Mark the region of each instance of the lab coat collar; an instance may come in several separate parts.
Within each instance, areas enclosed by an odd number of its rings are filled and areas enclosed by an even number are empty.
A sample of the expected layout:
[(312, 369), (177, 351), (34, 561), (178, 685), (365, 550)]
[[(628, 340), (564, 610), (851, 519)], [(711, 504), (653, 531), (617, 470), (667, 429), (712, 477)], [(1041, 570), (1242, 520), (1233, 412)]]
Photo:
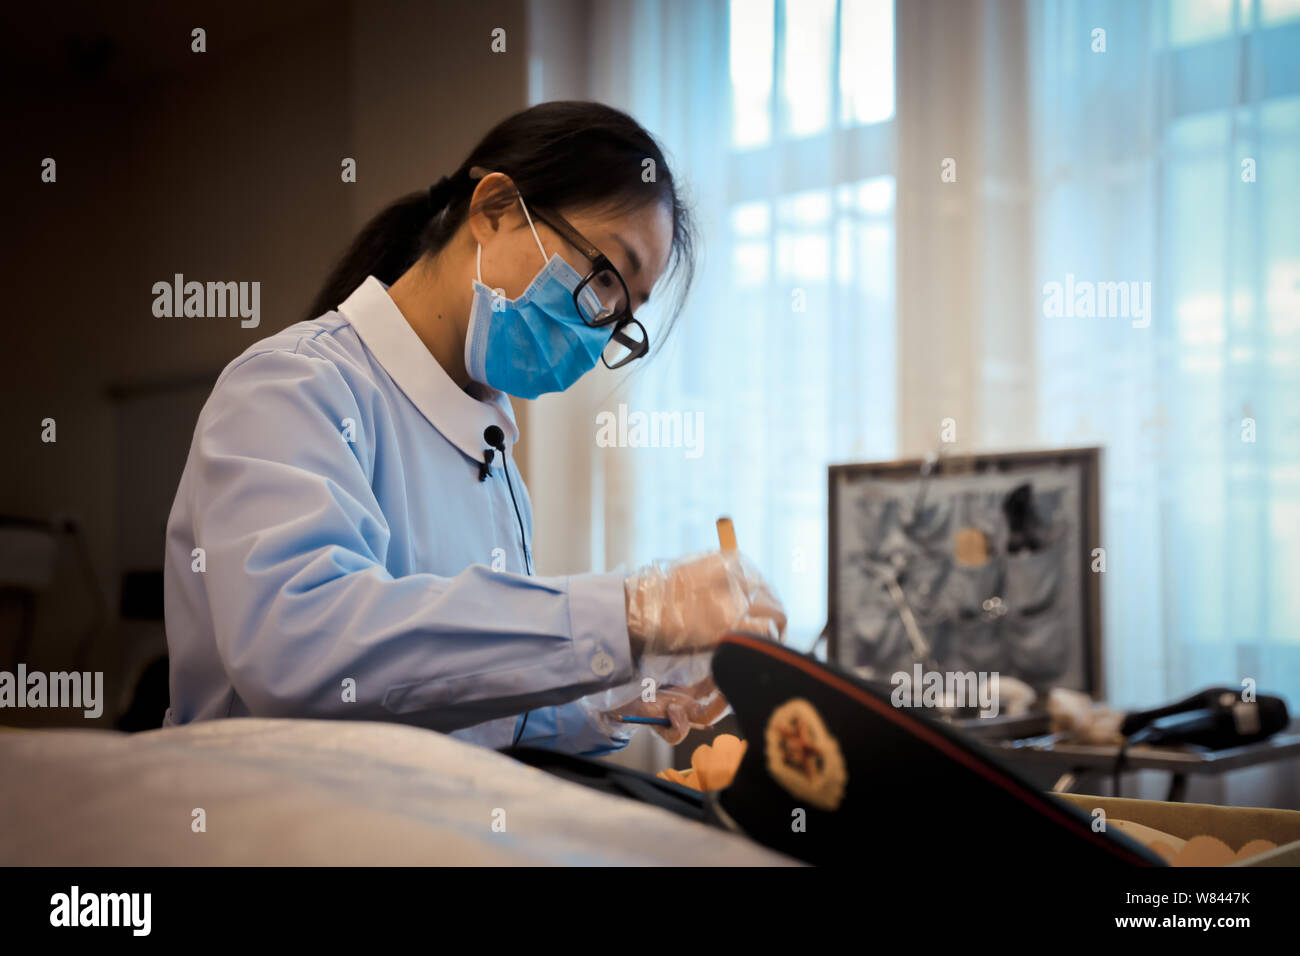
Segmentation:
[(484, 398), (477, 399), (458, 387), (428, 350), (388, 294), (388, 286), (371, 275), (338, 308), (366, 346), (402, 391), (437, 430), (473, 460), (482, 462), (486, 445), (483, 435), (486, 428), (495, 424), (502, 429), (507, 447), (513, 447), (519, 434), (508, 395), (498, 390), (475, 384)]

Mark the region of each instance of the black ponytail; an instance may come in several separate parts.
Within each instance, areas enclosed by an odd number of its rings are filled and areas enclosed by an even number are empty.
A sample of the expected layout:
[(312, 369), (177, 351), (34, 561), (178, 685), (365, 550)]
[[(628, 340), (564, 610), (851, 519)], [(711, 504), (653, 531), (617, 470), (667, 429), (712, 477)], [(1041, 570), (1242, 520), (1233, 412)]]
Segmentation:
[(402, 197), (374, 217), (361, 231), (314, 301), (308, 319), (333, 310), (371, 274), (391, 285), (422, 256), (443, 248), (466, 219), (476, 182), (468, 172), (475, 166), (509, 175), (520, 192), (537, 205), (559, 210), (595, 206), (614, 212), (639, 208), (656, 200), (669, 206), (674, 230), (668, 268), (677, 284), (675, 319), (693, 277), (696, 235), (692, 219), (657, 141), (628, 114), (594, 102), (559, 101), (541, 104), (512, 115), (490, 130), (457, 170), (425, 190)]

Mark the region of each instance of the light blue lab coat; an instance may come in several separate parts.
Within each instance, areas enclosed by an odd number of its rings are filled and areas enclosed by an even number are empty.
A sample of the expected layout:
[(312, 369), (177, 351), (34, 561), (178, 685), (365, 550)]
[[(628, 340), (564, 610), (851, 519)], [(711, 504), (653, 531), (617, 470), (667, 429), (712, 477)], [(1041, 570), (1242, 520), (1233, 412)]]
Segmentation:
[[(632, 680), (622, 576), (613, 573), (540, 578), (526, 574), (524, 545), (498, 452), (486, 481), (479, 478), (488, 425), (502, 428), (508, 455), (519, 435), (507, 396), (484, 386), (473, 396), (455, 385), (411, 329), (379, 280), (370, 277), (335, 311), (261, 340), (225, 368), (201, 413), (167, 527), (165, 574), (166, 631), (170, 652), (171, 703), (164, 725), (242, 715), (380, 720), (421, 725), (493, 748), (508, 745), (530, 710), (521, 743), (592, 755), (622, 748), (631, 734), (603, 733), (582, 697)], [(511, 457), (510, 478), (528, 541), (532, 534), (531, 503)]]

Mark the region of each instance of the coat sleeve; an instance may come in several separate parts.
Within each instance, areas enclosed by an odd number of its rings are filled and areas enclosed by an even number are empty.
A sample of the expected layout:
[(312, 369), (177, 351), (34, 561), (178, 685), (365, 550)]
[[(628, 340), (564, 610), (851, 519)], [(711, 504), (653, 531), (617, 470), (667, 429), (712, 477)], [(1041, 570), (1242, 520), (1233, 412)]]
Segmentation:
[(391, 532), (362, 465), (339, 426), (344, 419), (363, 420), (357, 399), (333, 362), (281, 350), (256, 354), (227, 372), (199, 420), (190, 466), (196, 478), (189, 492), (195, 544), (206, 551), (205, 581), (219, 656), (238, 695), (254, 715), (391, 720), (446, 731), (561, 703), (627, 680), (631, 673), (622, 581), (619, 575), (530, 577), (473, 566), (452, 578), (419, 573), (394, 579), (384, 565)]

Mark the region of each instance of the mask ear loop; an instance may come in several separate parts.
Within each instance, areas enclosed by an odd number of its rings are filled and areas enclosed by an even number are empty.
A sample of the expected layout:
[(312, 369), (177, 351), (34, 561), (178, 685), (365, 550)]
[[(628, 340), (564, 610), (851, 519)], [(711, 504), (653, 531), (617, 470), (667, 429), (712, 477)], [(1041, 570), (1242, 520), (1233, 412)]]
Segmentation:
[(521, 196), (519, 196), (520, 205), (524, 212), (529, 225), (543, 257), (544, 263), (549, 261), (535, 227)]
[[(526, 207), (520, 195), (519, 201), (531, 230), (537, 243), (545, 264), (548, 260), (542, 243)], [(481, 264), (481, 244), (477, 244), (476, 266), (478, 281), (482, 285)]]

